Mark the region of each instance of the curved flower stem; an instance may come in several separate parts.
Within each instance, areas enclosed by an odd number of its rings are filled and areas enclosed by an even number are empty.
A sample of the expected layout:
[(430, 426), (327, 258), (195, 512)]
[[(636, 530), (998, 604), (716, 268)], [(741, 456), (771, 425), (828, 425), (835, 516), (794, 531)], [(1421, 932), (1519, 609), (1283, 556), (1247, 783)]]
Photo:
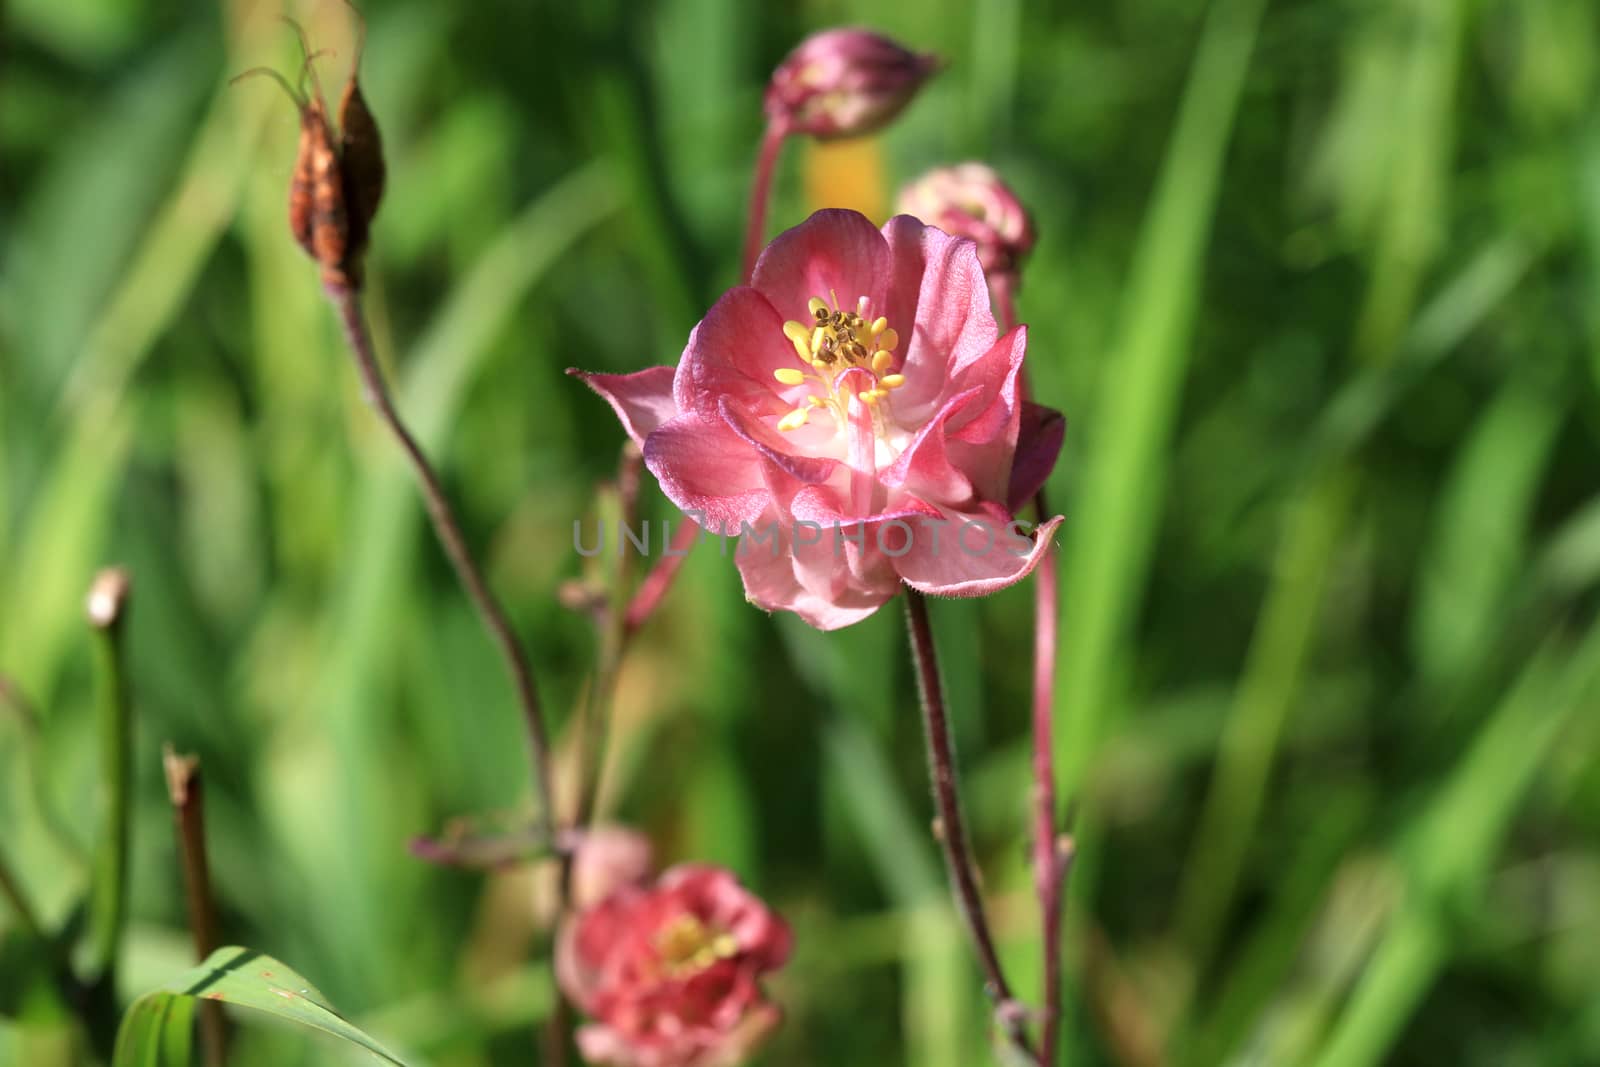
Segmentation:
[[(1002, 333), (1008, 332), (1019, 323), (1015, 306), (1015, 284), (1009, 276), (998, 274), (990, 278), (989, 285), (992, 301), (995, 306), (996, 319)], [(1029, 392), (1024, 384), (1024, 393)], [(1024, 370), (1024, 381), (1026, 378), (1026, 370)]]
[(904, 592), (912, 657), (915, 666), (930, 767), (930, 777), (938, 818), (938, 839), (943, 850), (956, 902), (973, 942), (985, 979), (985, 989), (997, 1009), (996, 1016), (1012, 1045), (1032, 1063), (1041, 1063), (1028, 1039), (1010, 987), (1002, 971), (982, 903), (960, 803), (954, 752), (926, 599), (921, 593), (907, 586)]
[(652, 568), (628, 604), (624, 617), (625, 636), (630, 636), (645, 623), (658, 607), (670, 588), (690, 549), (696, 544), (700, 529), (693, 521), (684, 518), (674, 535), (670, 546)]
[[(577, 804), (571, 827), (575, 833), (582, 833), (594, 817), (605, 763), (615, 692), (623, 657), (634, 629), (630, 624), (633, 608), (639, 598), (627, 599), (633, 570), (632, 556), (619, 546), (616, 568), (612, 575), (609, 601), (597, 620), (598, 655), (593, 680), (586, 700), (582, 725)], [(642, 458), (639, 450), (631, 441), (624, 445), (615, 488), (609, 491), (615, 498), (619, 528), (632, 528), (637, 523), (639, 476)], [(564, 871), (562, 905), (568, 904), (570, 861)]]
[[(1070, 844), (1058, 836), (1055, 818), (1056, 799), (1053, 730), (1060, 562), (1053, 547), (1042, 556), (1035, 571), (1035, 635), (1032, 715), (1033, 773), (1032, 861), (1035, 891), (1040, 905), (1044, 959), (1042, 1012), (1041, 1063), (1054, 1064), (1062, 1014), (1062, 893), (1070, 858)], [(990, 288), (1001, 330), (1008, 331), (1016, 326), (1015, 279), (1004, 274), (991, 278)], [(1042, 488), (1034, 498), (1036, 521), (1043, 522), (1050, 514)], [(1026, 398), (1032, 393), (1024, 370), (1021, 389)]]
[(555, 841), (555, 816), (548, 741), (531, 667), (504, 613), (488, 587), (466, 541), (457, 518), (434, 469), (395, 408), (374, 353), (357, 290), (331, 283), (324, 287), (339, 312), (345, 335), (363, 385), (365, 398), (398, 443), (414, 471), (435, 533), (489, 634), (496, 643), (507, 666), (525, 722), (539, 812), (539, 830), (547, 840)]
[(769, 122), (759, 148), (746, 229), (743, 260), (743, 278), (748, 283), (763, 245), (766, 216), (776, 162), (788, 133), (787, 126), (780, 122)]

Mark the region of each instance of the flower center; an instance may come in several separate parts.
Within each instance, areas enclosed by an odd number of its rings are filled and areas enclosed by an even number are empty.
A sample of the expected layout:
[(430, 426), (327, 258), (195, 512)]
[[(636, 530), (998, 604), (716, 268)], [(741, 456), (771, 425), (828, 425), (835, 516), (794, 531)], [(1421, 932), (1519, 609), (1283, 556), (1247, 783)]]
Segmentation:
[(884, 317), (869, 318), (867, 297), (859, 297), (855, 311), (840, 310), (835, 293), (831, 303), (815, 296), (808, 302), (811, 322), (785, 321), (783, 329), (805, 369), (782, 367), (773, 373), (778, 382), (790, 386), (811, 382), (811, 391), (803, 403), (779, 420), (778, 430), (789, 431), (805, 426), (814, 410), (825, 409), (841, 428), (849, 422), (851, 397), (873, 409), (875, 429), (882, 433), (881, 413), (890, 392), (906, 384), (904, 374), (891, 372), (898, 335)]
[(666, 974), (673, 977), (681, 977), (699, 972), (719, 961), (737, 955), (737, 940), (730, 934), (708, 926), (693, 914), (683, 914), (668, 922), (656, 936), (655, 946)]

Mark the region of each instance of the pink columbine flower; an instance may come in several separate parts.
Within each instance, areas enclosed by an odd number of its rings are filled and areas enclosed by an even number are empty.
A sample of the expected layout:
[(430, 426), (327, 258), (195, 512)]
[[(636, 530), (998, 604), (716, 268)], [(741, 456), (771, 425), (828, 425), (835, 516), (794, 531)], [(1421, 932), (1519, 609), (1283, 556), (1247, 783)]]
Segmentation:
[(803, 40), (775, 70), (765, 95), (765, 109), (770, 122), (785, 131), (823, 138), (858, 136), (873, 132), (892, 121), (940, 65), (936, 56), (914, 53), (887, 37), (867, 30), (847, 28), (822, 31)]
[(748, 599), (764, 609), (794, 611), (815, 627), (831, 630), (861, 620), (890, 599), (902, 582), (933, 596), (980, 596), (1011, 585), (1032, 571), (1060, 521), (1058, 517), (1029, 532), (1014, 522), (1012, 511), (1036, 492), (1053, 465), (1063, 437), (1060, 415), (1023, 401), (1018, 390), (1027, 328), (999, 336), (975, 245), (903, 215), (879, 229), (855, 211), (824, 210), (774, 240), (758, 261), (751, 283), (726, 292), (693, 331), (679, 364), (626, 375), (582, 374), (585, 381), (611, 403), (668, 497), (709, 531), (742, 536), (736, 556)]
[(653, 886), (626, 885), (577, 915), (560, 932), (556, 962), (558, 980), (567, 997), (594, 1021), (579, 1028), (576, 1038), (586, 1061), (617, 1067), (734, 1067), (781, 1021), (781, 1010), (762, 995), (759, 978), (787, 962), (793, 940), (788, 926), (724, 869), (701, 865), (682, 865), (666, 871)]
[(897, 209), (957, 236), (969, 237), (976, 243), (981, 264), (991, 278), (998, 273), (1016, 279), (1021, 262), (1034, 246), (1035, 234), (1031, 218), (1014, 192), (991, 167), (981, 163), (971, 162), (932, 170), (905, 188), (900, 195)]

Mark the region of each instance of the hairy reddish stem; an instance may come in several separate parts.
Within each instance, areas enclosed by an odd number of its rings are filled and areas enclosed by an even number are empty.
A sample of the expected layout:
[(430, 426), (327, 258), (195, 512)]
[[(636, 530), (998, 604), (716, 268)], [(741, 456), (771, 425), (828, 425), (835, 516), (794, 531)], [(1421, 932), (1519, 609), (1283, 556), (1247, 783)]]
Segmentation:
[[(505, 662), (523, 716), (538, 807), (536, 832), (547, 841), (556, 841), (556, 817), (549, 742), (531, 666), (501, 606), (492, 593), (468, 545), (457, 518), (435, 470), (393, 404), (370, 339), (358, 292), (349, 286), (325, 283), (326, 292), (338, 309), (346, 338), (362, 383), (365, 398), (398, 443), (414, 471), (432, 526), (462, 585)], [(546, 1063), (556, 1067), (565, 1065), (568, 1023), (563, 999), (557, 996), (546, 1031)]]
[(641, 583), (626, 609), (624, 626), (628, 635), (639, 629), (657, 609), (669, 590), (689, 551), (696, 542), (701, 529), (694, 523), (685, 517), (674, 534), (671, 544)]
[[(1032, 721), (1033, 743), (1033, 877), (1041, 913), (1044, 959), (1041, 1054), (1043, 1064), (1053, 1065), (1059, 1034), (1062, 1005), (1062, 890), (1066, 867), (1065, 851), (1058, 843), (1055, 819), (1056, 797), (1053, 751), (1053, 701), (1057, 645), (1058, 563), (1056, 551), (1052, 547), (1041, 557), (1035, 572), (1035, 636)], [(1035, 498), (1036, 521), (1043, 523), (1048, 513), (1043, 490)]]
[(760, 144), (748, 213), (743, 259), (743, 278), (748, 284), (764, 243), (765, 223), (776, 162), (788, 133), (786, 125), (780, 122), (769, 122)]
[(1004, 1029), (1009, 1042), (1031, 1062), (1040, 1062), (1022, 1025), (1022, 1013), (1016, 1011), (1012, 989), (1004, 976), (983, 906), (960, 800), (955, 755), (925, 596), (909, 586), (904, 591), (912, 657), (916, 671), (930, 770), (930, 780), (938, 818), (937, 838), (942, 848), (957, 905), (972, 940), (985, 978), (985, 989), (997, 1008), (996, 1017)]
[[(1040, 908), (1044, 959), (1040, 1061), (1047, 1065), (1055, 1063), (1062, 1011), (1062, 894), (1069, 854), (1057, 832), (1053, 731), (1053, 719), (1058, 633), (1059, 561), (1054, 547), (1043, 554), (1035, 570), (1033, 699), (1032, 704), (1032, 861), (1034, 885)], [(1014, 276), (1000, 274), (991, 279), (991, 292), (1001, 330), (1009, 331), (1017, 325)], [(1035, 520), (1042, 523), (1050, 515), (1043, 488), (1034, 496)], [(1024, 398), (1032, 396), (1025, 370), (1021, 387)]]

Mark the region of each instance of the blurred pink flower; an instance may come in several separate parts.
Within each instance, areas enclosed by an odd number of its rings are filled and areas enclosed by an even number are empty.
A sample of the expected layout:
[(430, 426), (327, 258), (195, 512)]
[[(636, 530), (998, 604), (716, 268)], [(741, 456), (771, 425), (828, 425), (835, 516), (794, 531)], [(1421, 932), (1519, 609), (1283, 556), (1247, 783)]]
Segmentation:
[(722, 868), (686, 864), (666, 871), (653, 886), (625, 885), (570, 920), (560, 933), (556, 962), (558, 980), (568, 998), (595, 1021), (579, 1028), (577, 1041), (586, 1061), (617, 1067), (730, 1067), (742, 1061), (781, 1020), (781, 1010), (762, 995), (760, 976), (785, 964), (793, 942), (788, 926)]
[(1031, 250), (1036, 240), (1032, 220), (1016, 195), (992, 168), (982, 163), (971, 162), (932, 170), (905, 188), (900, 195), (897, 209), (954, 235), (969, 238), (976, 243), (980, 262), (988, 275), (1005, 274), (1016, 280), (1021, 261)]
[(813, 34), (798, 45), (773, 73), (765, 96), (765, 109), (770, 121), (781, 130), (823, 138), (858, 136), (872, 132), (891, 122), (941, 64), (936, 56), (914, 53), (883, 35), (861, 29), (835, 29)]
[(890, 599), (902, 582), (933, 596), (980, 596), (1011, 585), (1032, 571), (1061, 520), (1054, 518), (1029, 534), (1013, 519), (1013, 510), (1034, 495), (1053, 466), (1063, 438), (1060, 415), (1022, 400), (1018, 389), (1027, 328), (999, 336), (974, 244), (905, 216), (894, 217), (880, 231), (856, 212), (828, 210), (780, 236), (763, 252), (750, 284), (726, 292), (692, 333), (678, 367), (657, 367), (629, 375), (578, 374), (611, 403), (668, 497), (708, 530), (743, 536), (736, 557), (748, 599), (766, 610), (791, 610), (822, 630), (860, 621)]

